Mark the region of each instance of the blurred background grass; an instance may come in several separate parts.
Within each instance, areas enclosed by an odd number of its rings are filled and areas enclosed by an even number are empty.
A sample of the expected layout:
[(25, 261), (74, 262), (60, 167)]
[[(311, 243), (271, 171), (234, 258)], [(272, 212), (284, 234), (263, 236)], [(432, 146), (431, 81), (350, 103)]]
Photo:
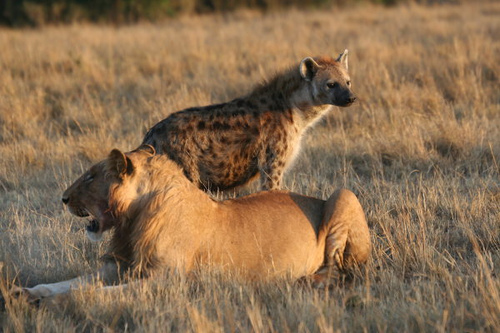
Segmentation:
[(142, 21), (148, 21), (152, 22), (187, 14), (215, 13), (228, 12), (244, 8), (265, 11), (275, 11), (291, 7), (306, 9), (328, 8), (334, 6), (340, 7), (355, 6), (365, 3), (371, 3), (387, 5), (393, 5), (405, 3), (422, 3), (426, 4), (441, 3), (459, 3), (463, 0), (324, 0), (2, 0), (0, 4), (0, 25), (15, 26), (41, 26), (47, 24), (53, 24), (83, 22), (94, 22), (120, 24), (127, 24)]

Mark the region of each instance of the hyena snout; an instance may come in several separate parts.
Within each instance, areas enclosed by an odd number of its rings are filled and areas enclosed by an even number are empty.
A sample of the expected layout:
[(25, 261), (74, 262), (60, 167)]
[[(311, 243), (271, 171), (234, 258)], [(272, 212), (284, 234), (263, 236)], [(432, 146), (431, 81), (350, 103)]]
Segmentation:
[(350, 90), (347, 90), (343, 92), (338, 100), (339, 100), (339, 106), (349, 106), (355, 102), (357, 98), (355, 94)]

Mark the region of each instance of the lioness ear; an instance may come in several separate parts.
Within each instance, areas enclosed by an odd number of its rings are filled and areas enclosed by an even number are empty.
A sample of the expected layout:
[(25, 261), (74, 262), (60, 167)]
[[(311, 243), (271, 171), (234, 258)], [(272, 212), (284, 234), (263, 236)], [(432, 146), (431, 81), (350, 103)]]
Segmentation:
[(341, 63), (346, 69), (347, 71), (348, 69), (348, 51), (346, 48), (343, 53), (342, 52), (336, 60), (336, 61)]
[(124, 175), (130, 175), (135, 170), (130, 159), (118, 149), (113, 149), (110, 153), (108, 157), (107, 165), (109, 173), (119, 178), (123, 178)]
[(301, 76), (307, 81), (311, 81), (312, 79), (315, 75), (320, 67), (311, 57), (306, 57), (300, 62), (299, 69)]

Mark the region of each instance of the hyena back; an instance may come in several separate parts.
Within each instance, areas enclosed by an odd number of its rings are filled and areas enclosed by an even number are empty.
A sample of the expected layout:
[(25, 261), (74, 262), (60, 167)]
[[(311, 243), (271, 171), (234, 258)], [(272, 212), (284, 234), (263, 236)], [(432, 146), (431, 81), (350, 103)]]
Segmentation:
[(188, 109), (174, 113), (151, 128), (144, 138), (143, 143), (151, 145), (161, 154), (166, 154), (183, 168), (185, 175), (201, 188), (210, 191), (231, 189), (247, 183), (260, 173), (262, 189), (280, 189), (283, 175), (299, 151), (301, 138), (306, 129), (318, 120), (334, 106), (348, 107), (357, 99), (352, 91), (348, 72), (347, 49), (336, 59), (326, 57), (304, 58), (299, 65), (277, 75), (269, 81), (258, 86), (249, 94), (226, 103)]

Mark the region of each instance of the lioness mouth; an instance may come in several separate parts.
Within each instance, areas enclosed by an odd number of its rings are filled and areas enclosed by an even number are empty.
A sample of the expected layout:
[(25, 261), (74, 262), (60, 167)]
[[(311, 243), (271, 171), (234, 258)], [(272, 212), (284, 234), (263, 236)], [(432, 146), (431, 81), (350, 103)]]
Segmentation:
[(99, 231), (99, 224), (98, 220), (94, 219), (90, 221), (89, 225), (86, 226), (86, 230), (89, 232), (93, 232), (95, 233)]

